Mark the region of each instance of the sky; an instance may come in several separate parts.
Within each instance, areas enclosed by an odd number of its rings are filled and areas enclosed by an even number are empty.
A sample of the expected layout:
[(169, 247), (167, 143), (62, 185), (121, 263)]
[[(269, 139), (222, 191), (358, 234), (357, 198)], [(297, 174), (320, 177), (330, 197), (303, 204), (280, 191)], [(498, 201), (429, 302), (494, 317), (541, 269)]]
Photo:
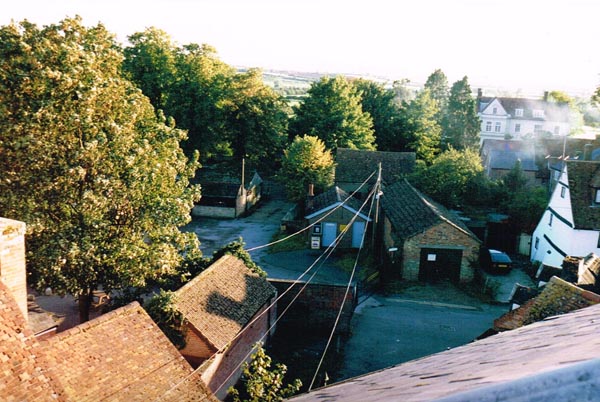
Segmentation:
[(560, 90), (576, 95), (590, 95), (600, 84), (600, 52), (598, 48), (600, 37), (600, 0), (296, 0), (86, 0), (19, 0), (2, 4), (0, 24), (4, 25), (26, 19), (41, 26), (57, 22), (68, 16), (80, 15), (85, 25), (92, 26), (100, 22), (125, 45), (128, 36), (152, 26), (162, 29), (178, 44), (206, 43), (216, 48), (221, 59), (232, 66), (328, 73), (343, 73), (379, 76), (395, 80), (406, 78), (415, 83), (423, 83), (434, 70), (439, 68), (446, 74), (450, 83), (467, 76), (472, 87), (481, 87), (516, 94), (542, 94), (544, 90)]

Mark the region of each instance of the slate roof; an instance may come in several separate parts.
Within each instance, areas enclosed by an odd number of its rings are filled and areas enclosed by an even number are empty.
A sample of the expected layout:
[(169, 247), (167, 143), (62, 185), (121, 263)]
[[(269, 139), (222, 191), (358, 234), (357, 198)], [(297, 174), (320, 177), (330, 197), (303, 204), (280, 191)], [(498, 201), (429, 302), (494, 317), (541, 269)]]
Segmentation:
[[(488, 105), (496, 98), (505, 110), (507, 114), (511, 115), (511, 119), (519, 119), (564, 122), (569, 122), (569, 108), (567, 104), (549, 102), (542, 100), (520, 98), (498, 97), (481, 97), (479, 103), (479, 112), (483, 112)], [(533, 117), (533, 110), (544, 110), (544, 117), (540, 118)], [(516, 116), (515, 109), (523, 109), (523, 116)]]
[(381, 205), (392, 225), (394, 229), (394, 234), (402, 240), (405, 240), (430, 228), (445, 221), (459, 230), (479, 241), (475, 234), (473, 234), (459, 218), (441, 205), (428, 198), (416, 189), (405, 179), (383, 189), (384, 193), (381, 199)]
[(537, 296), (518, 308), (502, 316), (494, 321), (494, 328), (500, 331), (512, 329), (535, 322), (539, 321), (547, 317), (559, 315), (563, 314), (599, 303), (600, 301), (600, 296), (594, 293), (583, 289), (554, 276), (550, 280), (545, 286), (542, 292)]
[(592, 230), (600, 230), (600, 207), (593, 204), (595, 187), (600, 188), (600, 183), (593, 184), (595, 180), (600, 177), (600, 162), (592, 161), (567, 160), (566, 163), (569, 185), (569, 190), (571, 205), (575, 229)]
[[(149, 401), (159, 399), (163, 401), (190, 401), (205, 398), (212, 401), (216, 400), (207, 389), (196, 372), (192, 375), (193, 370), (190, 366), (138, 303), (134, 302), (66, 331), (62, 332), (42, 343), (46, 348), (43, 358), (51, 376), (60, 383), (59, 396), (70, 401)], [(171, 387), (183, 381), (181, 385), (171, 391)]]
[(527, 152), (519, 151), (509, 151), (491, 150), (489, 157), (489, 164), (492, 169), (509, 170), (513, 168), (518, 159), (521, 161), (521, 166), (523, 171), (530, 171), (537, 172), (539, 169), (535, 162), (535, 156)]
[[(382, 178), (385, 184), (391, 184), (399, 180), (401, 177), (414, 171), (416, 156), (414, 152), (387, 152), (377, 151), (355, 150), (344, 148), (337, 148), (335, 179), (336, 183), (360, 183), (369, 177), (372, 173), (378, 169), (378, 165), (381, 161), (382, 167)], [(371, 182), (375, 182), (376, 178), (376, 173), (372, 178)]]
[(259, 310), (268, 303), (276, 293), (276, 289), (264, 278), (256, 274), (247, 267), (241, 259), (231, 255), (226, 254), (176, 292), (176, 307), (196, 330), (217, 350), (221, 350), (238, 335), (241, 329), (245, 327)]
[(12, 294), (0, 280), (0, 401), (53, 401), (54, 385), (38, 362), (37, 353), (39, 346), (32, 333), (29, 329), (20, 309), (14, 299)]
[[(305, 219), (310, 219), (315, 216), (325, 212), (330, 209), (331, 209), (347, 200), (342, 207), (347, 209), (353, 213), (357, 213), (361, 209), (362, 203), (337, 186), (334, 186), (328, 190), (314, 197), (311, 202), (307, 204), (305, 212)], [(361, 217), (366, 220), (371, 220), (361, 211)], [(366, 211), (364, 207), (362, 211)]]
[[(290, 399), (295, 402), (308, 401), (341, 401), (352, 402), (389, 401), (429, 401), (451, 396), (495, 385), (517, 383), (543, 373), (551, 373), (557, 370), (573, 367), (578, 363), (600, 358), (600, 304), (560, 316), (551, 318), (510, 331), (505, 332), (456, 348), (326, 387)], [(467, 400), (488, 400), (481, 397)], [(525, 393), (522, 400), (528, 400)], [(597, 377), (591, 381), (598, 383)], [(509, 400), (502, 398), (489, 400)]]

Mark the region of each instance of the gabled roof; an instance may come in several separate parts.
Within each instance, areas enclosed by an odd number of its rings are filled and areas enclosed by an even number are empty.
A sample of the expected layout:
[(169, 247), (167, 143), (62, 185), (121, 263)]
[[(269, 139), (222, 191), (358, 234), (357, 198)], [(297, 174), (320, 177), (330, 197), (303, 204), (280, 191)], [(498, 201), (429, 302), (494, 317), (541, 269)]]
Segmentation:
[(245, 327), (260, 309), (267, 304), (276, 293), (276, 289), (265, 279), (247, 268), (243, 261), (233, 255), (225, 255), (181, 288), (176, 293), (176, 307), (196, 330), (217, 350), (221, 350), (238, 335), (241, 329)]
[[(382, 178), (385, 184), (391, 184), (397, 181), (405, 175), (413, 172), (415, 164), (416, 156), (414, 152), (388, 152), (376, 151), (356, 150), (344, 148), (337, 148), (335, 179), (336, 183), (360, 183), (367, 179), (372, 173), (377, 171), (379, 162), (382, 166)], [(377, 176), (377, 172), (372, 178), (370, 182), (375, 182)]]
[[(506, 112), (514, 119), (521, 119), (546, 121), (565, 122), (569, 122), (569, 106), (564, 103), (558, 103), (550, 102), (538, 99), (512, 98), (506, 97), (481, 97), (479, 100), (478, 111), (483, 112), (494, 99), (498, 100)], [(544, 110), (544, 118), (533, 117), (533, 110)], [(523, 109), (523, 116), (516, 116), (516, 109)]]
[[(165, 400), (169, 401), (216, 400), (201, 381), (200, 377), (185, 360), (138, 303), (135, 302), (68, 330), (62, 332), (42, 343), (45, 347), (44, 360), (49, 372), (60, 384), (59, 395), (66, 400), (79, 401), (140, 401)], [(171, 388), (180, 383), (179, 387)]]
[[(598, 335), (600, 331), (600, 304), (502, 333), (469, 344), (373, 373), (347, 380), (291, 399), (296, 402), (334, 400), (352, 402), (389, 401), (430, 401), (453, 396), (469, 391), (489, 389), (490, 385), (505, 385), (508, 389), (513, 384), (528, 380), (533, 384), (539, 384), (534, 376), (543, 372), (550, 373), (560, 369), (575, 368), (575, 364), (596, 359), (600, 356), (598, 345)], [(464, 401), (488, 400), (481, 396)], [(598, 377), (592, 377), (592, 382), (598, 383)], [(491, 396), (490, 400), (509, 400), (502, 398), (496, 399)], [(528, 400), (524, 393), (522, 400)], [(451, 400), (464, 400), (459, 398)]]
[(494, 321), (494, 328), (498, 330), (508, 330), (539, 321), (547, 317), (559, 315), (563, 314), (599, 303), (600, 301), (600, 295), (585, 290), (579, 287), (554, 276), (550, 280), (545, 286), (542, 292), (537, 296), (518, 308), (502, 316)]
[(595, 194), (595, 189), (593, 185), (594, 177), (600, 174), (600, 162), (592, 161), (567, 160), (566, 163), (569, 185), (569, 191), (574, 224), (574, 229), (593, 230), (600, 230), (600, 208), (593, 203)]
[(449, 211), (444, 207), (425, 196), (411, 185), (405, 179), (385, 188), (381, 201), (382, 208), (393, 226), (395, 235), (404, 240), (418, 234), (423, 232), (429, 228), (439, 224), (445, 222), (453, 226), (458, 230), (479, 241), (476, 237), (457, 216)]
[[(340, 205), (345, 201), (347, 201), (341, 206), (354, 214), (361, 210), (362, 203), (352, 197), (346, 192), (338, 187), (334, 186), (328, 190), (314, 197), (311, 203), (307, 203), (305, 214), (305, 219), (309, 219), (326, 212)], [(370, 221), (372, 220), (364, 213), (362, 212), (358, 215), (365, 220)], [(363, 211), (367, 209), (364, 207)]]
[(37, 357), (39, 345), (35, 339), (33, 333), (29, 330), (22, 313), (8, 288), (0, 280), (0, 400), (7, 401), (13, 400), (18, 401), (53, 401), (54, 385), (41, 366)]

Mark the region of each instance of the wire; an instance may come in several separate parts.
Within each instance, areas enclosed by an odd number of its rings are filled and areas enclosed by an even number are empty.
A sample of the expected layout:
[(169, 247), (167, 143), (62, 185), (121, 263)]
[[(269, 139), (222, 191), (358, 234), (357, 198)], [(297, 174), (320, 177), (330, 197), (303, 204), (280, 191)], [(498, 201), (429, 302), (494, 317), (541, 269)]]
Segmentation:
[[(326, 254), (325, 258), (321, 263), (319, 267), (313, 273), (296, 295), (275, 321), (261, 337), (259, 341), (265, 338), (267, 335), (285, 314), (316, 275), (326, 260), (327, 260), (339, 243), (339, 240), (346, 234), (353, 223), (364, 207), (367, 202), (374, 194), (374, 188), (368, 195), (358, 211), (354, 215), (350, 222), (327, 248), (291, 285), (257, 316), (252, 320), (225, 346), (213, 354), (208, 360), (212, 359), (217, 355), (225, 350), (230, 344), (241, 336), (254, 323), (265, 314), (306, 275), (317, 263)], [(255, 349), (253, 347), (232, 371), (229, 375), (214, 392), (218, 392), (231, 377), (237, 371)], [(201, 367), (200, 365), (187, 376), (164, 393), (162, 396), (167, 394), (178, 387), (196, 373)], [(357, 190), (361, 188), (374, 174), (373, 172)], [(162, 397), (160, 397), (155, 400), (159, 401)], [(346, 202), (350, 197), (343, 201)]]
[(376, 171), (373, 171), (369, 177), (354, 191), (342, 202), (313, 223), (300, 230), (289, 235), (283, 238), (263, 245), (250, 248), (245, 251), (250, 252), (260, 249), (285, 241), (295, 236), (308, 230), (325, 219), (327, 217), (339, 208), (343, 206), (351, 198), (353, 198), (356, 193), (375, 175)]
[[(360, 253), (363, 247), (363, 243), (361, 243), (354, 264), (346, 289), (345, 293), (343, 298), (331, 332), (326, 345), (319, 362), (316, 370), (309, 387), (307, 392), (310, 392), (313, 386), (319, 371), (321, 367), (325, 357), (334, 335), (336, 329), (339, 322), (352, 281), (354, 276), (360, 255)], [(374, 201), (376, 197), (371, 198), (371, 204), (368, 217), (370, 217), (373, 209)], [(362, 239), (364, 243), (366, 232), (367, 225), (364, 226)], [(374, 192), (377, 191), (377, 186), (376, 184)], [(366, 199), (363, 206), (363, 208), (366, 203)], [(355, 215), (353, 219), (356, 219), (356, 215)]]

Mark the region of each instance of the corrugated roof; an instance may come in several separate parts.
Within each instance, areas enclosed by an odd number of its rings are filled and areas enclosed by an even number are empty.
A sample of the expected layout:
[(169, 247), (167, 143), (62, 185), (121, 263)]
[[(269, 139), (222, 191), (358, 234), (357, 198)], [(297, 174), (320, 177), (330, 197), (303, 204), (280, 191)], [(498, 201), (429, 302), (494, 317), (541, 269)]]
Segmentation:
[[(69, 401), (149, 401), (158, 399), (166, 401), (190, 401), (203, 399), (217, 401), (206, 388), (197, 372), (192, 375), (193, 369), (170, 342), (138, 303), (134, 303), (118, 309), (59, 334), (42, 343), (45, 347), (44, 360), (51, 376), (59, 381), (61, 388), (58, 395)], [(181, 385), (171, 391), (171, 387), (183, 381)]]
[(549, 372), (600, 357), (600, 304), (560, 316), (551, 318), (510, 331), (505, 332), (456, 348), (326, 387), (291, 399), (296, 402), (325, 400), (353, 402), (388, 401), (429, 401), (496, 384), (504, 384), (531, 377), (544, 372)]
[(595, 192), (596, 188), (593, 185), (593, 178), (600, 174), (600, 162), (592, 161), (566, 160), (566, 164), (567, 168), (570, 199), (575, 229), (594, 230), (600, 230), (600, 207), (594, 203)]
[[(416, 156), (414, 152), (389, 152), (375, 151), (357, 150), (342, 148), (337, 148), (335, 179), (336, 183), (360, 183), (367, 179), (373, 172), (377, 171), (379, 162), (382, 164), (382, 178), (385, 183), (391, 184), (397, 181), (405, 175), (413, 172), (415, 164)], [(375, 173), (370, 182), (374, 183), (377, 177)]]
[(447, 222), (477, 240), (477, 238), (456, 215), (447, 210), (446, 208), (430, 199), (421, 193), (411, 185), (404, 179), (384, 189), (381, 204), (394, 229), (394, 233), (401, 239), (406, 239), (424, 231), (429, 228), (442, 222)]
[(225, 255), (176, 292), (176, 307), (196, 330), (200, 332), (205, 339), (213, 345), (216, 350), (220, 350), (236, 337), (239, 332), (252, 318), (276, 293), (275, 288), (264, 278), (259, 276), (246, 267), (243, 261), (233, 255)]

